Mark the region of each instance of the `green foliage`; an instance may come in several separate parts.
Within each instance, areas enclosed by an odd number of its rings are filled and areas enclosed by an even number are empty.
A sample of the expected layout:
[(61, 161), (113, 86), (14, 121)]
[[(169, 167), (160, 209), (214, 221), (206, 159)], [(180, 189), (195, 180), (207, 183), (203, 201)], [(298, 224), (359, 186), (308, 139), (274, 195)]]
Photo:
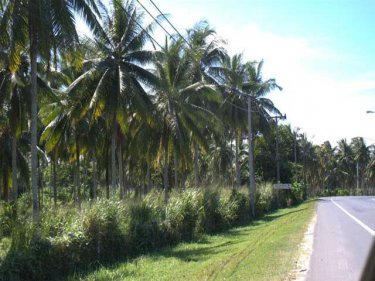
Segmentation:
[(11, 204), (3, 202), (0, 202), (0, 239), (5, 236), (10, 236), (13, 225), (14, 215), (15, 215), (14, 210), (14, 206)]
[(221, 206), (220, 211), (224, 220), (225, 225), (236, 225), (242, 223), (246, 221), (250, 218), (250, 201), (248, 193), (242, 192), (242, 190), (232, 189), (230, 191), (223, 189), (222, 192), (223, 193), (220, 200), (220, 204)]
[(124, 207), (120, 202), (118, 202), (100, 199), (92, 205), (92, 206), (85, 215), (83, 222), (83, 227), (84, 235), (89, 242), (90, 253), (98, 260), (105, 261), (110, 261), (126, 255), (126, 249), (124, 249), (124, 245), (125, 241), (122, 228), (125, 226), (123, 220), (125, 212)]
[(295, 182), (292, 184), (291, 195), (292, 195), (291, 198), (294, 198), (292, 199), (296, 201), (294, 202), (302, 202), (303, 200), (304, 194), (306, 187), (303, 183), (299, 182)]
[(326, 189), (319, 190), (321, 191), (316, 195), (320, 197), (337, 196), (348, 196), (350, 195), (350, 191), (349, 189), (341, 188), (326, 188)]
[(202, 207), (201, 202), (202, 192), (196, 189), (188, 189), (188, 190), (174, 194), (166, 207), (165, 216), (166, 226), (170, 231), (172, 235), (172, 240), (177, 241), (191, 240), (193, 236), (199, 214)]
[(161, 231), (160, 232), (158, 217), (159, 219), (160, 214), (154, 213), (154, 209), (145, 202), (137, 203), (131, 205), (129, 209), (129, 222), (127, 230), (127, 234), (130, 247), (133, 255), (144, 252), (154, 249), (159, 246), (161, 246), (164, 239), (159, 239), (162, 238)]
[[(41, 220), (37, 231), (33, 224), (30, 208), (31, 199), (29, 195), (22, 196), (18, 202), (17, 209), (18, 215), (12, 226), (10, 234), (12, 244), (0, 267), (0, 280), (56, 280), (73, 272), (77, 272), (106, 263), (132, 257), (183, 241), (190, 241), (200, 237), (205, 233), (214, 233), (248, 221), (250, 217), (250, 199), (247, 191), (235, 189), (218, 189), (210, 188), (200, 189), (190, 188), (185, 190), (171, 192), (168, 204), (163, 203), (163, 196), (161, 192), (152, 191), (142, 200), (130, 195), (123, 201), (102, 199), (95, 201), (84, 202), (80, 211), (68, 204), (58, 204), (55, 209), (53, 204), (46, 202), (41, 214)], [(258, 215), (274, 210), (277, 206), (271, 184), (262, 184), (258, 186), (257, 203)], [(283, 196), (282, 199), (285, 206), (287, 197)]]
[(224, 229), (224, 219), (220, 212), (220, 194), (217, 190), (209, 189), (205, 189), (202, 191), (202, 195), (200, 199), (199, 206), (198, 221), (197, 219), (196, 229), (197, 233), (213, 233)]
[(276, 193), (273, 189), (271, 183), (262, 183), (257, 186), (256, 199), (256, 211), (258, 215), (262, 215), (273, 210), (277, 208), (278, 203), (277, 200)]

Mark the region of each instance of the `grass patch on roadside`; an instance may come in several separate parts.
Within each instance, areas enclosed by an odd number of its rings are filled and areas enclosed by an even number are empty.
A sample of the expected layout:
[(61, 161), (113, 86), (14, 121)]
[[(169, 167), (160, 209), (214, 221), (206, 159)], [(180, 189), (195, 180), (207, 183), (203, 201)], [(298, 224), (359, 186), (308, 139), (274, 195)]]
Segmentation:
[(294, 265), (298, 251), (298, 247), (302, 239), (307, 226), (311, 219), (315, 208), (315, 201), (308, 201), (296, 207), (283, 209), (268, 215), (245, 226), (234, 228), (222, 234), (213, 236), (205, 235), (199, 242), (189, 243), (183, 243), (175, 247), (165, 249), (139, 257), (129, 262), (122, 263), (109, 267), (104, 267), (86, 276), (71, 276), (68, 280), (96, 281), (113, 280), (268, 280), (284, 280)]
[(5, 257), (7, 253), (8, 252), (11, 245), (11, 239), (8, 237), (2, 237), (4, 238), (0, 238), (0, 265), (1, 263)]

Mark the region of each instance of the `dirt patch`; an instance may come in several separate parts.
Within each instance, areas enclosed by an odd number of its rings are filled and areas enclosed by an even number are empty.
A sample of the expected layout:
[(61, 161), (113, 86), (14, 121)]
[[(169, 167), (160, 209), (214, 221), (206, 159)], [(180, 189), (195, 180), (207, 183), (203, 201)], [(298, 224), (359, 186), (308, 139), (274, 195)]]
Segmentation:
[(300, 251), (296, 261), (295, 260), (295, 265), (293, 270), (291, 271), (285, 281), (302, 281), (306, 280), (308, 269), (309, 271), (310, 258), (312, 253), (313, 247), (314, 234), (314, 230), (316, 222), (316, 214), (315, 213), (306, 231), (302, 242), (299, 247)]

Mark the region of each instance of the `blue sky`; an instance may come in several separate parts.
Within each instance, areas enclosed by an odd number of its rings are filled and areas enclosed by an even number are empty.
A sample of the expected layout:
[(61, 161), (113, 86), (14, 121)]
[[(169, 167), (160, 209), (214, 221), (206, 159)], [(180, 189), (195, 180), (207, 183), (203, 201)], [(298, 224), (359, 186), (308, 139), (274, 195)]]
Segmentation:
[[(288, 121), (293, 128), (300, 127), (314, 143), (319, 144), (328, 139), (334, 144), (341, 138), (350, 138), (363, 135), (368, 144), (375, 142), (375, 114), (366, 114), (366, 110), (375, 110), (375, 1), (353, 0), (328, 0), (324, 1), (284, 0), (239, 0), (235, 1), (221, 0), (153, 0), (164, 13), (169, 13), (171, 22), (182, 32), (201, 19), (207, 20), (216, 30), (218, 35), (228, 41), (227, 48), (230, 54), (243, 53), (247, 60), (265, 60), (264, 71), (264, 78), (275, 78), (283, 88), (283, 92), (274, 92), (269, 96), (283, 113), (287, 113)], [(157, 12), (148, 0), (141, 1), (155, 16)], [(164, 34), (159, 30), (155, 35), (162, 44)], [(172, 34), (172, 29), (168, 28)]]

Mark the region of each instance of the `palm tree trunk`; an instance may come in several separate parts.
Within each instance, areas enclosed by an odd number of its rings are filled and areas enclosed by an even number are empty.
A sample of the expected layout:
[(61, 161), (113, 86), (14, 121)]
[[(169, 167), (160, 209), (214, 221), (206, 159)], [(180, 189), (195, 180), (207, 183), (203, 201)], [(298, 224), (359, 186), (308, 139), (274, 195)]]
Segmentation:
[(115, 117), (114, 116), (112, 123), (112, 129), (111, 148), (111, 172), (112, 176), (111, 180), (112, 186), (112, 195), (113, 197), (115, 193), (116, 183), (116, 154), (115, 152), (116, 146), (117, 126)]
[(39, 222), (38, 190), (37, 151), (37, 37), (36, 20), (35, 18), (37, 14), (36, 4), (32, 1), (29, 1), (29, 24), (30, 46), (30, 54), (31, 76), (31, 140), (31, 172), (32, 194), (32, 200), (33, 220), (34, 224)]
[(178, 186), (178, 163), (177, 154), (178, 153), (174, 152), (174, 186), (177, 190)]
[(106, 163), (105, 168), (106, 166), (105, 174), (106, 190), (106, 197), (108, 200), (110, 196), (109, 187), (109, 158), (108, 160), (109, 156), (108, 150), (107, 148), (106, 159)]
[(97, 164), (97, 159), (95, 154), (94, 153), (93, 160), (93, 186), (92, 195), (94, 200), (96, 200), (97, 194), (98, 177)]
[(254, 168), (253, 147), (252, 126), (251, 97), (248, 97), (248, 156), (249, 176), (249, 187), (250, 197), (252, 216), (255, 217), (255, 196), (256, 188), (255, 183)]
[(76, 135), (76, 194), (77, 198), (75, 199), (77, 206), (78, 204), (79, 210), (81, 207), (80, 188), (81, 183), (80, 180), (80, 156), (79, 139), (77, 133)]
[(18, 194), (17, 172), (17, 141), (15, 129), (14, 130), (12, 141), (12, 187), (13, 193), (12, 200), (15, 201), (17, 200)]
[(167, 203), (169, 194), (169, 187), (168, 170), (168, 145), (165, 145), (164, 158), (164, 167), (163, 171), (164, 183), (164, 202)]
[(8, 172), (9, 171), (5, 170), (3, 172), (3, 197), (5, 201), (8, 201), (9, 197), (9, 193), (8, 178)]
[(123, 170), (123, 163), (122, 148), (122, 144), (120, 140), (119, 139), (118, 148), (118, 158), (119, 172), (119, 176), (120, 194), (120, 199), (123, 199), (124, 195), (124, 187)]
[(199, 162), (198, 164), (199, 156), (199, 148), (197, 143), (195, 143), (194, 146), (194, 167), (195, 183), (195, 187), (199, 187), (200, 184), (199, 179)]
[(57, 184), (56, 180), (57, 182), (56, 165), (56, 160), (54, 157), (53, 160), (52, 164), (53, 170), (53, 191), (54, 205), (56, 209), (57, 203)]
[(147, 189), (145, 193), (146, 195), (151, 189), (151, 172), (150, 165), (147, 161), (147, 170), (146, 174), (147, 182)]
[(239, 188), (240, 188), (240, 184), (241, 176), (240, 171), (239, 154), (239, 139), (238, 132), (236, 129), (235, 134), (235, 158), (236, 176), (236, 187)]

